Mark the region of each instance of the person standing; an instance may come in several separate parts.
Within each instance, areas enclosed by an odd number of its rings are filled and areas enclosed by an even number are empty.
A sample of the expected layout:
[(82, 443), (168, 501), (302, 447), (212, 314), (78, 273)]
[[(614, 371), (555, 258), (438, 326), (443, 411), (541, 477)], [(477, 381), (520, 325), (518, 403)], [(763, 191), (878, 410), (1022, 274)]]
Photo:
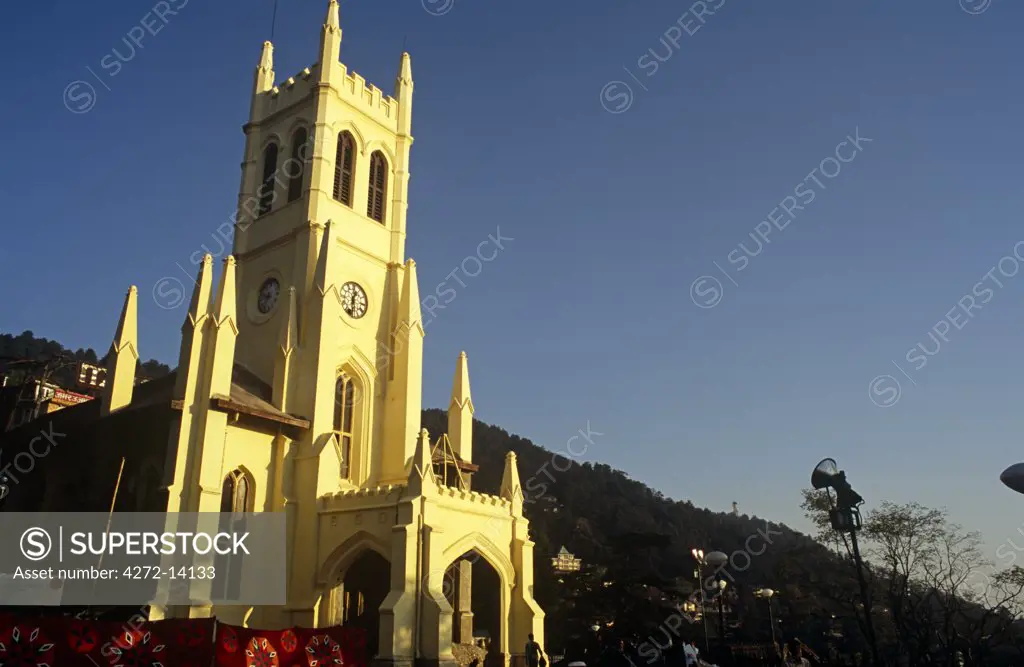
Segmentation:
[(697, 665), (698, 655), (696, 648), (690, 643), (684, 643), (684, 649), (685, 663), (687, 667), (693, 667)]
[(527, 667), (545, 667), (542, 647), (536, 642), (533, 633), (529, 634), (525, 649), (525, 654), (527, 663)]

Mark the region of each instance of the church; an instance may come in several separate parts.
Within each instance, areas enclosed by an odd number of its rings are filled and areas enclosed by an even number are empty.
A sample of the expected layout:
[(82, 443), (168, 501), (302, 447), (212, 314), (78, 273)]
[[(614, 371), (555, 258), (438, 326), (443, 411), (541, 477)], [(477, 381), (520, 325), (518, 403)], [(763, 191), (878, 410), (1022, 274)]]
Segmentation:
[[(472, 645), (480, 623), (500, 664), (521, 663), (529, 633), (543, 645), (544, 614), (533, 597), (533, 551), (515, 454), (507, 454), (499, 496), (473, 492), (473, 406), (466, 353), (456, 359), (446, 435), (421, 429), (423, 330), (415, 261), (405, 256), (414, 83), (409, 53), (402, 53), (392, 97), (340, 63), (341, 30), (337, 0), (329, 0), (317, 63), (281, 81), (275, 77), (272, 44), (265, 41), (254, 77), (232, 251), (215, 285), (212, 256), (202, 258), (183, 326), (176, 373), (136, 385), (138, 290), (129, 289), (114, 336), (102, 396), (25, 424), (8, 434), (5, 444), (24, 443), (47, 421), (67, 438), (34, 470), (32, 483), (13, 486), (6, 510), (70, 509), (107, 511), (117, 461), (125, 460), (117, 511), (216, 512), (275, 512), (287, 515), (287, 605), (252, 608), (208, 604), (150, 609), (150, 619), (216, 617), (226, 622), (267, 629), (352, 624), (365, 626), (375, 664), (454, 664), (460, 647)], [(478, 599), (493, 599), (492, 611), (474, 609)], [(476, 589), (489, 586), (489, 598)]]

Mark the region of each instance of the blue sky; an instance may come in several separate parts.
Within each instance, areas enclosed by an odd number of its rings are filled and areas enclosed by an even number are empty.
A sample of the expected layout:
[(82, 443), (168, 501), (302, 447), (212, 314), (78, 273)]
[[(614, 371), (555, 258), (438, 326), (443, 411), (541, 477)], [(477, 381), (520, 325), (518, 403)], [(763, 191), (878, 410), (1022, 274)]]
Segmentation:
[[(687, 2), (589, 0), (494, 2), (433, 0), (380, 3), (352, 0), (342, 3), (343, 62), (390, 92), (403, 45), (412, 53), (416, 88), (408, 252), (418, 263), (423, 295), (446, 279), (458, 295), (426, 328), (425, 404), (444, 407), (458, 350), (468, 352), (477, 416), (557, 450), (588, 424), (597, 433), (583, 458), (605, 461), (671, 496), (723, 511), (738, 501), (741, 511), (804, 526), (798, 505), (812, 465), (833, 455), (870, 503), (886, 499), (948, 507), (956, 521), (983, 532), (991, 551), (1018, 531), (1024, 500), (1000, 485), (998, 474), (1022, 459), (1024, 277), (1007, 258), (1024, 238), (1020, 156), (1024, 150), (1024, 98), (1018, 88), (1024, 6), (1005, 0), (798, 3), (707, 0), (700, 20)], [(271, 23), (272, 0), (167, 1), (180, 9), (132, 52), (123, 40), (155, 3), (16, 3), (7, 7), (0, 50), (9, 70), (0, 117), (9, 158), (0, 166), (6, 235), (0, 254), (0, 332), (30, 330), (70, 346), (107, 347), (127, 285), (139, 285), (141, 354), (175, 364), (183, 308), (165, 309), (151, 298), (155, 283), (180, 271), (234, 209), (253, 71)], [(279, 0), (274, 67), (281, 80), (315, 61), (325, 0)], [(500, 228), (506, 249), (461, 286), (447, 276)], [(787, 223), (776, 208), (802, 184), (815, 194)], [(82, 114), (81, 88), (66, 88), (79, 79), (96, 88), (95, 105)], [(906, 359), (918, 343), (931, 353), (923, 367)], [(849, 137), (859, 132), (860, 148), (851, 159)]]

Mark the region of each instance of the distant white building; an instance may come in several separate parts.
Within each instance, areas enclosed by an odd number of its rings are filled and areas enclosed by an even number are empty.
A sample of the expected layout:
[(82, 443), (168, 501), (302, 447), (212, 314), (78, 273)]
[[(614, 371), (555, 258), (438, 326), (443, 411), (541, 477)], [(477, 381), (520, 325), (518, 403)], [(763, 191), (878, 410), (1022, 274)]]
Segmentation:
[(581, 566), (581, 559), (577, 558), (562, 545), (556, 557), (552, 558), (552, 566), (556, 571), (563, 572), (575, 572), (580, 570)]

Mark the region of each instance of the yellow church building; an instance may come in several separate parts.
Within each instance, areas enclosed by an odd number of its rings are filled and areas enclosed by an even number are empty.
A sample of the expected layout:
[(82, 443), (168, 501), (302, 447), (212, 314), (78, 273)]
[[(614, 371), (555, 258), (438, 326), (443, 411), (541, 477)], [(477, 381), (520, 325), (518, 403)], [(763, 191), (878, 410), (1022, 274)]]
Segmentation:
[[(266, 41), (256, 70), (245, 144), (234, 245), (215, 286), (211, 256), (202, 259), (182, 333), (177, 371), (171, 376), (136, 386), (138, 290), (130, 288), (113, 341), (102, 398), (65, 409), (53, 416), (79, 444), (54, 454), (63, 463), (46, 467), (44, 489), (19, 502), (13, 489), (8, 510), (31, 506), (57, 508), (72, 492), (78, 509), (101, 508), (111, 484), (81, 480), (77, 471), (125, 456), (125, 491), (117, 510), (278, 512), (287, 515), (287, 606), (254, 608), (201, 605), (151, 609), (151, 618), (216, 616), (226, 622), (266, 628), (360, 624), (367, 628), (376, 664), (453, 664), (461, 646), (473, 643), (473, 572), (486, 563), (496, 603), (488, 639), (504, 663), (521, 662), (529, 633), (543, 645), (543, 613), (533, 597), (533, 551), (514, 452), (507, 455), (499, 496), (473, 492), (473, 411), (466, 354), (457, 358), (446, 435), (421, 430), (423, 338), (416, 264), (405, 256), (414, 80), (409, 53), (402, 54), (392, 97), (338, 61), (342, 34), (337, 0), (330, 0), (321, 33), (319, 62), (280, 82), (274, 77), (272, 44)], [(109, 436), (132, 432), (133, 443)]]

